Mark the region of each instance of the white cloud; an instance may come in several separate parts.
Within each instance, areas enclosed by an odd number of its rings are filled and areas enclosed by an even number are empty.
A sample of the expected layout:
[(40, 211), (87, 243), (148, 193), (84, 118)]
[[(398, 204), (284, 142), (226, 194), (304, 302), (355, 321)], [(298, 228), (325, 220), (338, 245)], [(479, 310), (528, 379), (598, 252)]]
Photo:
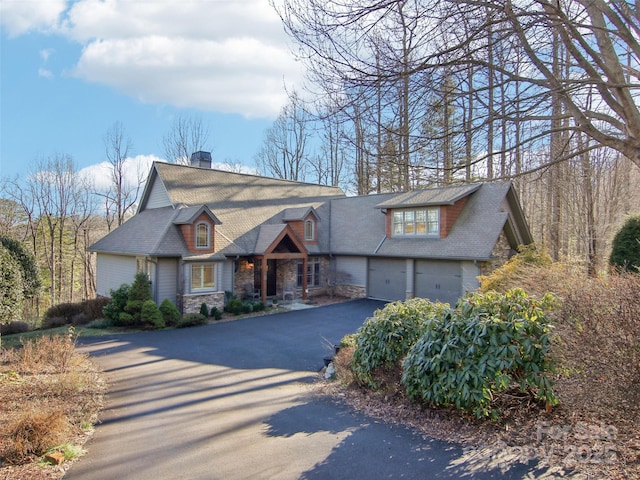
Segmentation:
[[(112, 87), (144, 102), (196, 108), (205, 110), (241, 114), (247, 117), (275, 117), (286, 100), (283, 85), (298, 84), (302, 76), (300, 68), (288, 50), (286, 37), (279, 18), (267, 0), (154, 0), (84, 0), (70, 1), (68, 10), (64, 0), (31, 1), (27, 0), (3, 0), (2, 5), (8, 2), (13, 20), (7, 21), (16, 35), (35, 28), (48, 31), (55, 27), (57, 32), (83, 45), (81, 56), (72, 70), (74, 75), (87, 81)], [(50, 52), (40, 53), (45, 63)], [(34, 10), (25, 5), (39, 5)]]
[(60, 17), (67, 7), (67, 0), (2, 0), (0, 3), (0, 26), (7, 31), (9, 37), (14, 37), (32, 31), (40, 31), (49, 32), (55, 30), (58, 24)]
[(38, 70), (38, 74), (40, 77), (47, 78), (53, 78), (53, 73), (49, 70), (42, 67), (41, 66)]
[[(125, 185), (135, 187), (140, 179), (146, 181), (147, 176), (154, 161), (158, 161), (162, 162), (163, 160), (153, 155), (139, 155), (125, 159)], [(87, 166), (83, 168), (79, 171), (79, 175), (83, 176), (89, 180), (93, 185), (95, 190), (99, 192), (107, 192), (111, 186), (111, 165), (106, 161), (100, 163)], [(141, 194), (144, 187), (142, 184), (140, 192)]]

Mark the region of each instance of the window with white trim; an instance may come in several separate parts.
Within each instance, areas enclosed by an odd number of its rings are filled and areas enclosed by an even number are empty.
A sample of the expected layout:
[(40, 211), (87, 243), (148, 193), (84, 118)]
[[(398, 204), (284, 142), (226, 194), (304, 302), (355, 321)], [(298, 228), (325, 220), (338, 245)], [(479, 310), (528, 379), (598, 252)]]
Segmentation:
[(196, 248), (200, 248), (204, 249), (210, 247), (210, 225), (205, 222), (201, 222), (196, 225), (195, 230), (195, 244)]
[(439, 220), (439, 208), (432, 208), (397, 210), (393, 212), (393, 219), (392, 232), (393, 236), (438, 236), (440, 231)]
[(216, 279), (216, 263), (193, 263), (190, 268), (190, 292), (214, 291), (216, 287), (215, 281)]
[[(320, 259), (317, 257), (309, 257), (307, 263), (307, 287), (313, 287), (320, 286)], [(303, 283), (303, 262), (299, 262), (297, 266), (297, 287), (302, 289)]]
[(304, 222), (304, 237), (305, 241), (311, 241), (315, 239), (314, 232), (315, 228), (314, 221), (309, 219)]

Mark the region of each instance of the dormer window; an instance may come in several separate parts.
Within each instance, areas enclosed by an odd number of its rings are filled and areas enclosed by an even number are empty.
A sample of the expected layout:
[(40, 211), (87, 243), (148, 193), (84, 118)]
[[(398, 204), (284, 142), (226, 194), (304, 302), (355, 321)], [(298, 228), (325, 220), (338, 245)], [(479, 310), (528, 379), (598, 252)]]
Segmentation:
[(307, 241), (313, 241), (315, 238), (315, 225), (313, 220), (309, 219), (307, 219), (304, 223), (304, 240)]
[(195, 227), (195, 244), (196, 248), (203, 249), (210, 248), (210, 225), (205, 222), (199, 222)]
[(439, 208), (423, 208), (421, 209), (394, 210), (393, 215), (393, 224), (392, 228), (393, 236), (438, 236), (440, 232)]

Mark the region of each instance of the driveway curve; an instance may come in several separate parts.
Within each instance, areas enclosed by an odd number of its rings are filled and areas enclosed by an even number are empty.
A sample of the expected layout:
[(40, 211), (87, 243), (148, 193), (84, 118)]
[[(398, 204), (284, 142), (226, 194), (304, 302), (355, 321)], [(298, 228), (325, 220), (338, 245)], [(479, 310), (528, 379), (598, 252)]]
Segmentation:
[(323, 360), (343, 335), (354, 331), (383, 303), (367, 300), (345, 303), (209, 325), (195, 328), (83, 339), (82, 349), (91, 354), (106, 373), (110, 386), (106, 409), (93, 437), (86, 446), (88, 453), (70, 468), (65, 476), (67, 480), (260, 479), (358, 479), (551, 478), (533, 462), (505, 465), (471, 455), (457, 446), (428, 438), (396, 425), (389, 425), (355, 412), (349, 408), (312, 395), (309, 384), (317, 379)]

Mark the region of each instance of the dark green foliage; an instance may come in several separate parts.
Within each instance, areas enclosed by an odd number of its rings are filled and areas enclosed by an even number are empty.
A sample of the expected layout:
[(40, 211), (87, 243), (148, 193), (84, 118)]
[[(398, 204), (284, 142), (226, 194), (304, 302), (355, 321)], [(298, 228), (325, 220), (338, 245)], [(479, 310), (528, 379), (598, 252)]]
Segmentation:
[(264, 311), (265, 309), (265, 304), (260, 301), (258, 302), (253, 302), (252, 307), (253, 307), (253, 311), (256, 312)]
[(179, 323), (178, 322), (177, 328), (183, 328), (204, 325), (207, 323), (207, 318), (199, 313), (190, 313), (192, 314), (187, 314), (183, 316)]
[(244, 301), (246, 302), (242, 302), (242, 310), (241, 308), (242, 313), (249, 313), (253, 312), (253, 302), (249, 301)]
[(8, 251), (11, 256), (17, 261), (21, 268), (23, 287), (23, 294), (25, 298), (34, 298), (40, 291), (42, 284), (35, 257), (25, 249), (23, 245), (18, 241), (8, 237), (0, 236), (0, 242)]
[(103, 312), (104, 316), (111, 320), (116, 324), (119, 323), (121, 313), (124, 312), (124, 309), (128, 300), (130, 286), (126, 284), (122, 284), (117, 290), (110, 290), (111, 302), (103, 308)]
[(402, 302), (396, 302), (388, 304), (383, 308), (376, 311), (357, 332), (357, 347), (353, 355), (352, 366), (357, 378), (362, 382), (371, 386), (376, 386), (372, 374), (379, 367), (392, 367), (401, 362), (411, 347), (422, 334), (432, 318), (447, 315), (449, 311), (449, 304), (434, 303), (426, 299), (415, 298)]
[(179, 311), (174, 303), (168, 299), (164, 299), (161, 304), (159, 308), (161, 314), (163, 319), (166, 326), (175, 326), (179, 323), (181, 316)]
[(105, 308), (110, 304), (111, 300), (105, 297), (97, 297), (97, 298), (76, 303), (63, 303), (50, 307), (45, 313), (43, 317), (42, 328), (53, 328), (64, 325), (76, 325), (74, 326), (84, 325), (103, 316)]
[(460, 300), (452, 314), (432, 320), (421, 338), (411, 348), (404, 362), (402, 380), (409, 396), (432, 404), (455, 407), (472, 412), (478, 417), (498, 414), (491, 410), (491, 401), (496, 393), (516, 388), (523, 392), (534, 392), (538, 399), (552, 405), (557, 403), (548, 373), (554, 370), (548, 356), (551, 347), (550, 322), (544, 311), (554, 306), (554, 297), (548, 295), (541, 301), (535, 300), (520, 289), (513, 289), (504, 294), (494, 292), (470, 295)]
[(217, 307), (213, 306), (211, 309), (210, 313), (210, 317), (215, 319), (216, 320), (221, 320), (222, 318), (222, 313)]
[(0, 323), (5, 323), (20, 319), (22, 312), (22, 306), (24, 297), (23, 290), (23, 283), (21, 269), (19, 263), (15, 260), (7, 249), (0, 245), (0, 263), (2, 267), (0, 270)]
[(28, 323), (23, 321), (13, 321), (6, 324), (0, 324), (0, 335), (7, 335), (25, 333), (29, 331), (30, 327)]
[(146, 300), (142, 305), (140, 315), (140, 322), (144, 327), (149, 328), (159, 329), (165, 327), (165, 323), (163, 319), (162, 315), (156, 303), (152, 300)]
[(243, 310), (243, 303), (241, 299), (235, 298), (230, 299), (224, 308), (225, 311), (231, 313), (235, 315), (239, 315)]
[(128, 301), (139, 301), (143, 303), (147, 301), (152, 299), (151, 284), (148, 278), (146, 273), (140, 271), (135, 274), (134, 281), (130, 288), (128, 296)]
[(609, 261), (610, 265), (621, 271), (640, 272), (640, 216), (635, 216), (628, 219), (614, 237), (612, 245), (612, 250)]
[(206, 303), (202, 303), (200, 309), (200, 314), (208, 318), (209, 316), (209, 311), (208, 307)]
[(120, 312), (117, 320), (114, 321), (114, 325), (117, 326), (133, 326), (135, 323), (134, 317), (130, 314), (125, 312)]

